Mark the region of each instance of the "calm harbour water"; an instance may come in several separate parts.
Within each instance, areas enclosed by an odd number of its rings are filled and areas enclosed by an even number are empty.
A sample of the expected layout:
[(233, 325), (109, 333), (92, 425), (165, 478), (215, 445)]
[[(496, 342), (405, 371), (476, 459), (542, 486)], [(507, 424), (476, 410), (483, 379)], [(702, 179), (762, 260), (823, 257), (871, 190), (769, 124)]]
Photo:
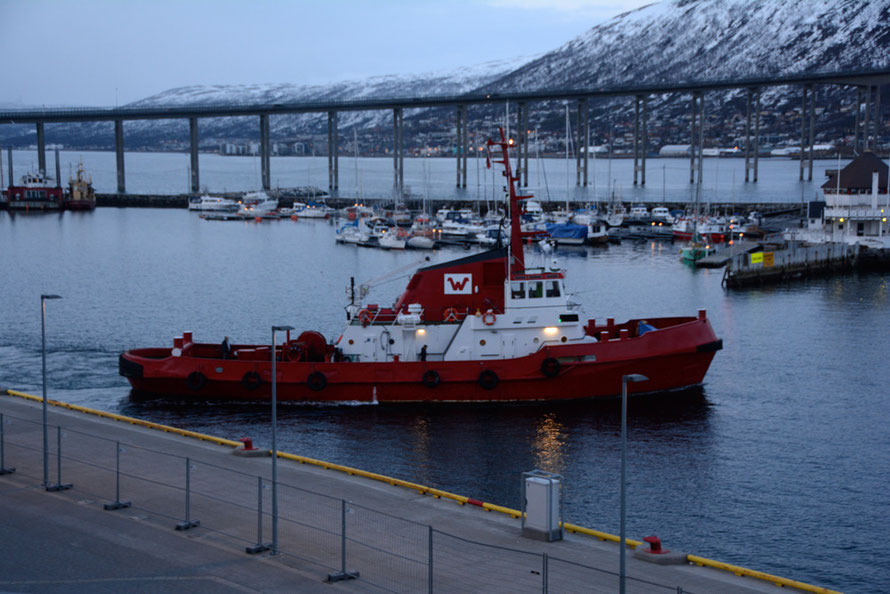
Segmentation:
[[(672, 548), (848, 592), (890, 591), (884, 541), (890, 509), (890, 446), (888, 386), (889, 274), (854, 274), (732, 293), (721, 288), (722, 271), (692, 270), (680, 264), (675, 244), (646, 242), (595, 249), (560, 250), (558, 255), (589, 318), (689, 315), (704, 307), (726, 348), (716, 355), (702, 391), (632, 400), (629, 408), (628, 535), (637, 539), (655, 532)], [(341, 333), (349, 276), (359, 283), (420, 260), (426, 254), (362, 249), (334, 244), (334, 227), (323, 221), (209, 222), (183, 210), (101, 208), (92, 213), (25, 215), (0, 212), (0, 266), (4, 288), (0, 318), (0, 384), (40, 394), (40, 293), (59, 293), (64, 299), (47, 303), (48, 387), (52, 398), (235, 439), (246, 435), (268, 448), (270, 437), (268, 405), (194, 405), (132, 401), (127, 382), (117, 374), (117, 355), (130, 347), (171, 345), (173, 336), (190, 329), (201, 341), (269, 342), (271, 325), (285, 324), (322, 331), (329, 339)], [(564, 475), (566, 521), (618, 533), (620, 405), (612, 401), (518, 406), (282, 406), (279, 415), (280, 449), (397, 477), (518, 509), (521, 473), (536, 468)], [(406, 274), (376, 286), (368, 298), (381, 303), (392, 302), (405, 286)], [(427, 254), (434, 262), (464, 256), (464, 250), (452, 249)]]

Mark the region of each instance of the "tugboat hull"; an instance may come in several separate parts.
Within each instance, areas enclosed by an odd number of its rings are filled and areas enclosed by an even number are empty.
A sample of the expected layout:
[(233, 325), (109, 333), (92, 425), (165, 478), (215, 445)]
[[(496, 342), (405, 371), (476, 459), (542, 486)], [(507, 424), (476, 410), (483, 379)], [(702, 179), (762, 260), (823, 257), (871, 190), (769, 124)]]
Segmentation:
[[(393, 361), (381, 362), (319, 361), (289, 361), (285, 348), (276, 349), (277, 400), (314, 403), (520, 402), (551, 401), (620, 396), (622, 375), (637, 373), (648, 377), (645, 392), (673, 390), (701, 384), (717, 349), (723, 348), (705, 317), (648, 320), (660, 330), (633, 337), (631, 330), (637, 326), (636, 320), (615, 326), (590, 328), (591, 333), (602, 338), (599, 342), (567, 346), (548, 346), (531, 355), (519, 358), (458, 361)], [(268, 345), (234, 346), (235, 359), (223, 359), (216, 356), (189, 356), (189, 352), (208, 354), (220, 348), (215, 344), (184, 345), (181, 356), (172, 356), (173, 349), (135, 349), (120, 355), (120, 372), (136, 391), (167, 397), (208, 400), (262, 401), (271, 399), (271, 353)], [(264, 351), (270, 358), (238, 360), (238, 352), (253, 354)]]

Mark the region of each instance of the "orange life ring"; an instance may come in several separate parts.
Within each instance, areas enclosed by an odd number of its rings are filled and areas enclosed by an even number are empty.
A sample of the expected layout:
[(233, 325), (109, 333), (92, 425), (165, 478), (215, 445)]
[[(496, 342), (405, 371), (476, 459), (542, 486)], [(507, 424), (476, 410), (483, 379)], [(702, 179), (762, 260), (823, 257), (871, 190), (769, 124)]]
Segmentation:
[(448, 307), (444, 312), (444, 321), (449, 322), (458, 320), (458, 313), (457, 309), (453, 307)]
[(370, 313), (367, 309), (362, 309), (358, 314), (358, 318), (362, 325), (366, 326), (371, 323), (372, 317)]
[(496, 320), (496, 314), (491, 310), (489, 310), (483, 314), (482, 319), (484, 324), (489, 326), (494, 324)]

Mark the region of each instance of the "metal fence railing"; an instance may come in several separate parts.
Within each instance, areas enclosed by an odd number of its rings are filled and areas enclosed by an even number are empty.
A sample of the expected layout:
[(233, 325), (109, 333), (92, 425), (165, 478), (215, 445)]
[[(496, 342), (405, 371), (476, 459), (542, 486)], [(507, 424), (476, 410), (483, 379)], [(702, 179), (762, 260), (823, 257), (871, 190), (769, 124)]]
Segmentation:
[[(430, 526), (284, 482), (278, 482), (277, 546), (282, 559), (316, 567), (332, 581), (355, 578), (386, 592), (447, 592), (472, 590), (490, 592), (614, 592), (619, 584), (616, 572), (542, 554), (468, 540)], [(49, 483), (69, 484), (79, 492), (105, 504), (105, 509), (133, 508), (170, 524), (171, 529), (185, 530), (200, 527), (241, 545), (247, 553), (267, 550), (273, 531), (270, 479), (190, 457), (168, 453), (60, 426), (49, 425)], [(4, 469), (42, 479), (42, 423), (0, 413), (0, 475)], [(633, 592), (684, 592), (680, 588), (627, 577)]]

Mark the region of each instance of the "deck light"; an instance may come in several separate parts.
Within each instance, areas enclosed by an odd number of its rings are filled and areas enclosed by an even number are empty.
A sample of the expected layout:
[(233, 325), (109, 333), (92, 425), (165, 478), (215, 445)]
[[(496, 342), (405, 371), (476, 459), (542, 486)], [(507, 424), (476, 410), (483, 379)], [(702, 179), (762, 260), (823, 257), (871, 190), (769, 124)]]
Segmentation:
[(549, 336), (554, 336), (559, 333), (557, 332), (559, 331), (557, 327), (545, 327), (544, 329), (544, 333)]
[(426, 330), (422, 328), (418, 329), (417, 328), (416, 335), (419, 336), (425, 336), (426, 332)]

